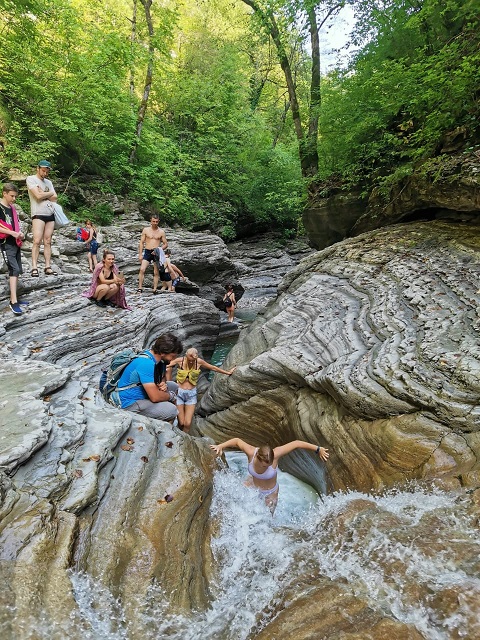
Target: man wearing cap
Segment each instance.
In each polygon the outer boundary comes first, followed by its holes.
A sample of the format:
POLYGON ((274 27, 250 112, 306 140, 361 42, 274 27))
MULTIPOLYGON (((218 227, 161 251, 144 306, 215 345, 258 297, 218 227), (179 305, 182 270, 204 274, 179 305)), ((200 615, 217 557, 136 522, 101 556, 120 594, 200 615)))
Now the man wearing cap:
POLYGON ((37 166, 36 174, 28 177, 26 181, 28 189, 32 219, 33 242, 32 249, 32 264, 31 277, 38 277, 39 273, 37 263, 40 250, 40 246, 43 241, 45 265, 44 271, 46 275, 56 275, 51 266, 51 241, 54 229, 54 224, 55 218, 52 203, 57 201, 57 195, 52 183, 48 178, 51 165, 47 160, 40 160, 37 166))

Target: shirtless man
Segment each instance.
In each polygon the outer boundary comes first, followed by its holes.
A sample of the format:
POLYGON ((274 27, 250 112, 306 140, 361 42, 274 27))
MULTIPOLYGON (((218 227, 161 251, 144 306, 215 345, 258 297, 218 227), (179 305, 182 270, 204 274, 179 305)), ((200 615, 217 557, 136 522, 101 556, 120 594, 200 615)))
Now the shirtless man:
POLYGON ((141 263, 139 274, 138 288, 137 293, 143 293, 143 283, 145 272, 150 263, 153 262, 154 271, 153 282, 153 293, 156 294, 159 280, 159 271, 156 263, 154 259, 154 250, 159 247, 166 249, 168 245, 165 233, 163 229, 159 228, 159 217, 154 215, 151 218, 151 226, 147 227, 143 229, 139 244, 139 260, 141 263))

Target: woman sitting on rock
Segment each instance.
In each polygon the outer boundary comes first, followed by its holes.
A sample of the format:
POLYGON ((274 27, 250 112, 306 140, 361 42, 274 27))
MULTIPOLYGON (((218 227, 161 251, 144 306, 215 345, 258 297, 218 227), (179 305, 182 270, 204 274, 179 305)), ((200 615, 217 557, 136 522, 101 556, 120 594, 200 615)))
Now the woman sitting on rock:
POLYGON ((174 366, 178 366, 176 377, 176 381, 178 385, 177 398, 177 404, 179 428, 188 433, 190 429, 194 413, 197 400, 197 389, 196 387, 202 368, 227 375, 231 375, 237 367, 234 367, 228 371, 215 366, 198 357, 198 351, 194 348, 189 348, 184 357, 179 357, 171 361, 167 367, 167 380, 171 380, 172 370, 174 366))
POLYGON ((82 294, 101 307, 120 307, 125 309, 129 309, 125 296, 124 278, 120 275, 117 267, 115 264, 115 254, 108 249, 104 249, 102 262, 98 263, 94 270, 91 284, 89 289, 82 294))
POLYGON ((217 445, 210 445, 217 455, 222 455, 225 448, 238 448, 248 456, 248 469, 250 476, 245 485, 255 487, 263 498, 273 514, 277 505, 279 488, 277 480, 277 469, 279 459, 297 448, 314 451, 325 462, 329 457, 328 449, 304 441, 296 440, 275 448, 268 445, 263 445, 257 448, 238 438, 234 438, 217 445))

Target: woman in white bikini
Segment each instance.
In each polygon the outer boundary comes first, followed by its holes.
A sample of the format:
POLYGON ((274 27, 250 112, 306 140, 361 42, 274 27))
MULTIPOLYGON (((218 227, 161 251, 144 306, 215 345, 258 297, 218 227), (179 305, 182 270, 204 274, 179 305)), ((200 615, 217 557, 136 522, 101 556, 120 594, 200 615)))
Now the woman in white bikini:
POLYGON ((277 480, 278 461, 283 456, 298 448, 314 451, 325 462, 329 457, 328 449, 304 441, 296 440, 275 448, 268 445, 263 445, 257 448, 238 438, 234 438, 217 445, 210 445, 217 455, 221 455, 226 448, 238 448, 246 454, 249 462, 248 467, 250 477, 247 481, 247 486, 254 486, 264 498, 273 515, 278 499, 279 486, 277 480))

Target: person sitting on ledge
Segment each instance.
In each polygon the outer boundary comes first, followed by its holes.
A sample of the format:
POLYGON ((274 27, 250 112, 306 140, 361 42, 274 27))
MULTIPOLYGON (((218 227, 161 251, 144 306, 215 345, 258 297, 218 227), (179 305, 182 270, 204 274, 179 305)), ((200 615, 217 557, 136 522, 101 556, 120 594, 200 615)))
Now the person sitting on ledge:
POLYGON ((329 454, 327 449, 304 441, 296 440, 281 446, 273 448, 269 445, 262 445, 257 448, 238 438, 234 438, 217 445, 209 445, 219 457, 226 448, 238 448, 248 456, 248 469, 250 476, 245 485, 255 487, 264 499, 272 514, 274 513, 278 499, 279 486, 277 480, 277 469, 279 459, 294 450, 299 448, 313 451, 324 461, 328 460, 329 454))
POLYGON ((101 307, 112 306, 130 310, 126 302, 124 280, 123 276, 119 272, 115 262, 115 254, 107 248, 103 253, 103 260, 96 265, 93 273, 90 288, 82 294, 101 307))

